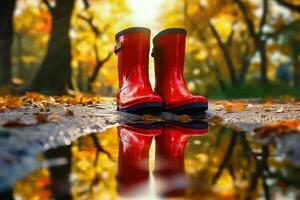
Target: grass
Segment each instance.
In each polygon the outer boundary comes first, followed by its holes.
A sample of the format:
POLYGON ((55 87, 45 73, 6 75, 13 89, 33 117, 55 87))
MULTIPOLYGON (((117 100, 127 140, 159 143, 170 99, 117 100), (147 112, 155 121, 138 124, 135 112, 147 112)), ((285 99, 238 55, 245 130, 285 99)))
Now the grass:
POLYGON ((230 86, 232 85, 227 84, 226 88, 226 92, 221 91, 220 89, 216 90, 209 90, 213 92, 211 92, 207 94, 208 97, 214 99, 221 99, 240 98, 254 98, 273 97, 277 97, 282 96, 289 95, 293 96, 297 98, 300 98, 300 88, 296 88, 288 85, 276 82, 272 82, 267 85, 262 86, 256 82, 252 82, 236 87, 230 86))

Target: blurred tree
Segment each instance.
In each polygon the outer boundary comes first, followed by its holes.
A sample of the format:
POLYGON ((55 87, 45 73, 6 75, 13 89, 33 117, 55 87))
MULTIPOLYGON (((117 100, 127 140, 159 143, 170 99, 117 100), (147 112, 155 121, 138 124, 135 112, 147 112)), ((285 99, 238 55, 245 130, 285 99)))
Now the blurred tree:
POLYGON ((102 1, 96 0, 80 0, 76 6, 75 12, 72 22, 71 36, 72 40, 72 53, 73 57, 72 62, 73 71, 76 76, 76 80, 73 81, 78 89, 84 92, 100 93, 103 95, 112 95, 113 91, 113 88, 117 88, 117 74, 116 61, 112 54, 114 43, 114 35, 119 31, 131 25, 129 18, 129 10, 125 0, 106 0, 102 1))
POLYGON ((267 70, 268 64, 266 46, 267 41, 265 36, 264 38, 264 27, 266 23, 267 19, 268 12, 269 2, 268 0, 262 0, 262 11, 261 18, 260 18, 258 31, 256 31, 256 29, 254 21, 250 16, 249 9, 245 3, 243 1, 239 0, 235 0, 235 1, 244 17, 245 22, 247 26, 249 33, 252 38, 253 39, 256 51, 259 53, 260 59, 260 73, 262 86, 268 84, 267 70))
MULTIPOLYGON (((290 1, 282 0, 276 0, 277 2, 278 3, 283 6, 293 11, 300 13, 300 6, 298 3, 298 5, 291 3, 291 1, 289 0, 290 1)), ((299 1, 297 2, 299 3, 299 1)))
POLYGON ((173 0, 173 4, 168 3, 163 5, 161 18, 165 19, 161 26, 168 27, 180 26, 188 29, 187 48, 187 59, 193 62, 187 61, 186 76, 189 81, 194 83, 201 82, 207 88, 215 85, 206 80, 206 75, 216 79, 213 81, 217 83, 221 90, 226 93, 226 88, 239 87, 244 84, 246 80, 255 80, 260 78, 261 86, 268 85, 269 79, 273 82, 276 75, 276 70, 280 64, 288 62, 290 65, 294 65, 294 85, 298 86, 300 81, 299 56, 299 33, 300 27, 299 10, 300 0, 295 0, 291 1, 279 0, 267 1, 269 0, 258 0, 254 1, 244 0, 223 0, 219 1, 215 0, 173 0), (207 72, 198 73, 198 69, 197 65, 200 65, 199 69, 205 69, 207 72), (292 59, 292 63, 288 61, 292 59))
POLYGON ((43 0, 48 9, 51 14, 52 20, 52 28, 50 33, 50 37, 48 45, 47 53, 42 64, 33 81, 31 87, 32 90, 39 91, 51 94, 64 94, 70 86, 71 78, 71 44, 69 36, 69 32, 71 23, 71 18, 75 0, 55 1, 54 0, 55 4, 53 5, 47 0, 43 0))
POLYGON ((13 30, 14 32, 13 23, 13 15, 15 7, 15 0, 1 0, 0 3, 0 86, 2 85, 11 83, 11 64, 11 51, 13 39, 13 30))
MULTIPOLYGON (((96 62, 93 73, 92 74, 88 80, 88 88, 90 92, 92 89, 93 84, 96 80, 98 75, 99 75, 100 70, 104 65, 109 60, 113 53, 112 50, 108 52, 104 59, 100 59, 98 47, 97 43, 95 42, 93 45, 93 47, 95 55, 96 62)), ((103 30, 101 30, 93 23, 94 17, 95 16, 86 17, 83 15, 79 14, 79 17, 85 21, 90 27, 91 31, 93 32, 94 36, 96 39, 100 38, 107 29, 111 26, 110 22, 106 22, 103 28, 103 30)), ((87 12, 90 8, 90 2, 87 0, 83 0, 84 6, 84 8, 87 12)))

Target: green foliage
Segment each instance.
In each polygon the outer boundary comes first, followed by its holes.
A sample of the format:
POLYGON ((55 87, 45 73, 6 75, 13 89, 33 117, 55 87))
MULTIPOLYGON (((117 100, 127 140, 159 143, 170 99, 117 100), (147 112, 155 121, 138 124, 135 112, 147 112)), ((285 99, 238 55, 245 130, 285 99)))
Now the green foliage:
POLYGON ((257 82, 252 81, 245 84, 241 86, 235 87, 231 86, 230 83, 226 82, 226 90, 225 92, 220 90, 221 89, 214 88, 210 90, 208 91, 210 91, 207 95, 211 98, 221 99, 223 98, 227 99, 236 98, 246 98, 253 97, 251 98, 268 97, 278 97, 286 95, 291 95, 295 97, 300 98, 300 90, 294 87, 284 84, 276 82, 272 82, 265 86, 262 86, 257 82))

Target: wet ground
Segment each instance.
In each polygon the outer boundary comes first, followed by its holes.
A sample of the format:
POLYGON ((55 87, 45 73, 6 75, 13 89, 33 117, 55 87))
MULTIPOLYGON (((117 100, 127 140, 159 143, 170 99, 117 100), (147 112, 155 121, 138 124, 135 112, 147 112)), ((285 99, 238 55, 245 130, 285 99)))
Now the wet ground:
MULTIPOLYGON (((123 123, 117 127, 79 137, 77 140, 66 142, 41 153, 37 157, 28 156, 28 152, 13 152, 13 155, 17 155, 16 159, 20 159, 20 166, 15 160, 4 160, 6 154, 11 154, 12 152, 0 152, 2 166, 2 177, 0 181, 1 190, 0 199, 26 199, 78 199, 82 200, 95 199, 162 199, 166 198, 187 199, 300 199, 300 170, 299 153, 294 151, 298 148, 299 138, 297 133, 288 133, 282 137, 260 138, 253 134, 222 127, 217 123, 208 124, 204 121, 197 120, 189 122, 133 123, 129 124, 123 123)), ((2 137, 2 145, 6 146, 2 137)))

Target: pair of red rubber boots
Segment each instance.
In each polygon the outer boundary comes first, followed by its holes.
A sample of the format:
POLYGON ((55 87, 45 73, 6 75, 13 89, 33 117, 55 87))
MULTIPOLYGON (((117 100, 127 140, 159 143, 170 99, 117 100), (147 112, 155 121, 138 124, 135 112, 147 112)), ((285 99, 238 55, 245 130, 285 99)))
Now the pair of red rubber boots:
POLYGON ((124 30, 116 34, 115 38, 116 42, 115 53, 118 59, 119 90, 117 96, 117 102, 118 110, 127 112, 138 113, 147 113, 164 111, 182 114, 182 113, 193 114, 200 113, 206 110, 208 106, 206 97, 200 96, 195 96, 191 94, 186 85, 183 75, 186 35, 186 29, 174 28, 164 30, 157 34, 153 39, 153 51, 151 55, 154 57, 155 71, 155 88, 153 92, 148 75, 149 54, 150 44, 150 29, 142 27, 132 27, 124 30))

